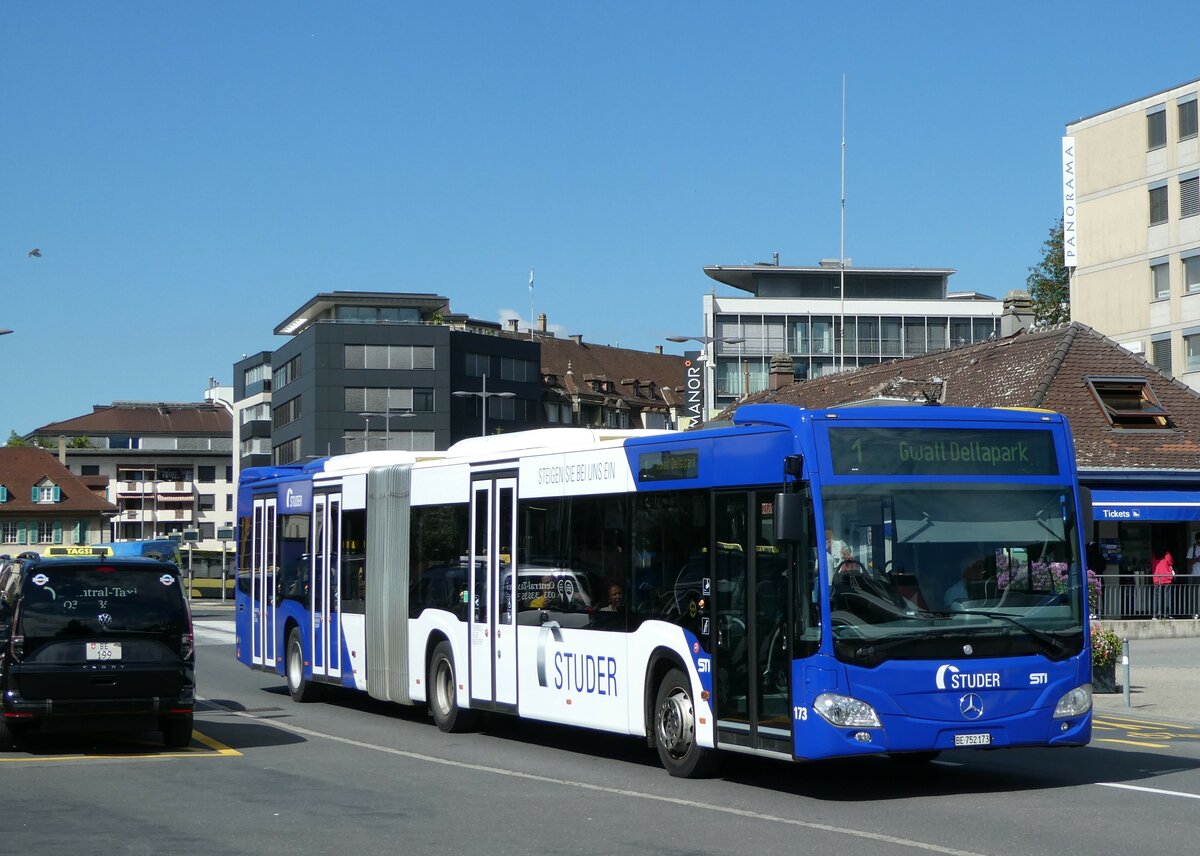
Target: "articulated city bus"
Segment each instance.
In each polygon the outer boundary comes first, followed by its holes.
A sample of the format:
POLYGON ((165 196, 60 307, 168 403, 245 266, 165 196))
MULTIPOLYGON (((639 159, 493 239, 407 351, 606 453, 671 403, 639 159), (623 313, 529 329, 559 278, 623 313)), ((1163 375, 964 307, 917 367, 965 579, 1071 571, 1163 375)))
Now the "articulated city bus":
POLYGON ((1087 596, 1080 522, 1090 519, 1077 490, 1072 439, 1065 419, 1051 412, 903 406, 809 411, 780 404, 740 407, 732 424, 690 432, 544 429, 463 441, 440 453, 370 452, 243 471, 238 498, 237 656, 245 665, 283 675, 293 699, 308 702, 331 684, 397 703, 428 705, 438 726, 447 732, 471 728, 485 711, 645 737, 672 775, 703 776, 721 750, 795 760, 880 754, 925 760, 954 747, 1081 746, 1091 739, 1091 676, 1087 596))

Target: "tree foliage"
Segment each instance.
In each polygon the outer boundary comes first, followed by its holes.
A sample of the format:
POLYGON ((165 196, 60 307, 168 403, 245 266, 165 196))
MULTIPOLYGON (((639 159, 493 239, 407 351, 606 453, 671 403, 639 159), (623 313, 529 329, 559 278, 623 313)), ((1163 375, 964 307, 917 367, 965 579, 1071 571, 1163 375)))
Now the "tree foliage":
POLYGON ((1042 247, 1042 258, 1038 264, 1029 268, 1027 283, 1036 321, 1039 326, 1051 326, 1070 321, 1070 272, 1064 261, 1064 224, 1062 218, 1050 229, 1049 235, 1042 247))
POLYGON ((30 445, 13 429, 10 433, 7 443, 5 445, 8 447, 24 447, 30 445))

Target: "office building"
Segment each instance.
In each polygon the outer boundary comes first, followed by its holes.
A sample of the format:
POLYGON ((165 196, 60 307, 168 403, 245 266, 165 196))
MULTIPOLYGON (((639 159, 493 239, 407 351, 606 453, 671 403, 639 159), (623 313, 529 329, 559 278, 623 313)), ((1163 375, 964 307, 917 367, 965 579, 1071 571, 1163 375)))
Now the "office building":
POLYGON ((1071 290, 1071 318, 1091 326, 1195 388, 1200 388, 1200 154, 1197 131, 1197 103, 1199 79, 1067 124, 1064 142, 1064 225, 1067 263, 1074 268, 1071 290))

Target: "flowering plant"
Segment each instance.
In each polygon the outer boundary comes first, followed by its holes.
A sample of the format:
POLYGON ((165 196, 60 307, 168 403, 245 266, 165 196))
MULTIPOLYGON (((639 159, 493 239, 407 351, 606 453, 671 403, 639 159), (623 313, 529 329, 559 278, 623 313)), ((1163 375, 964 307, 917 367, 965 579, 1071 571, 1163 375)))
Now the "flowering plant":
POLYGON ((1111 630, 1102 628, 1098 623, 1092 623, 1091 628, 1092 662, 1094 668, 1103 668, 1115 664, 1122 651, 1122 642, 1116 633, 1111 630))
MULTIPOLYGON (((1067 592, 1069 564, 1064 562, 1038 562, 1026 563, 1015 561, 1010 564, 1005 551, 997 551, 996 562, 998 571, 996 578, 998 589, 1003 590, 1011 586, 1023 590, 1062 593, 1067 592)), ((1090 567, 1087 571, 1087 582, 1089 611, 1092 616, 1098 613, 1101 584, 1100 578, 1090 567)))

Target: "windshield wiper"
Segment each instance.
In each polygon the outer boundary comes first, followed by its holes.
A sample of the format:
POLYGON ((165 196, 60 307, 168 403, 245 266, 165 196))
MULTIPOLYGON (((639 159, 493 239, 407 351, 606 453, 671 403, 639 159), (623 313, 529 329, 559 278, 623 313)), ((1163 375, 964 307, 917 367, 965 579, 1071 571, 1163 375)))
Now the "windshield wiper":
POLYGON ((990 610, 964 609, 954 613, 947 613, 947 615, 980 615, 1006 621, 1040 642, 1053 651, 1060 654, 1068 653, 1067 643, 1054 632, 1041 630, 1030 626, 1009 614, 990 610))

